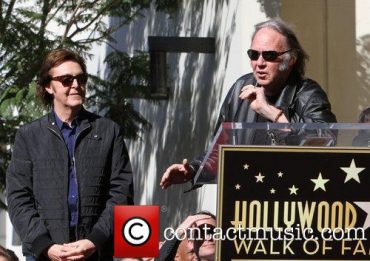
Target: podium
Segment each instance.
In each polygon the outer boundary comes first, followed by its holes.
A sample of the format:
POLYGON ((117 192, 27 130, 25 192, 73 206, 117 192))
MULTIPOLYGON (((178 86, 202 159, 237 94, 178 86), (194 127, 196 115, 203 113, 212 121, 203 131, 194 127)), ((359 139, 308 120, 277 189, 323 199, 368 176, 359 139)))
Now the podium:
POLYGON ((223 123, 209 148, 195 177, 195 184, 218 184, 217 207, 217 227, 213 235, 216 242, 216 260, 370 260, 370 124, 321 124, 223 123))

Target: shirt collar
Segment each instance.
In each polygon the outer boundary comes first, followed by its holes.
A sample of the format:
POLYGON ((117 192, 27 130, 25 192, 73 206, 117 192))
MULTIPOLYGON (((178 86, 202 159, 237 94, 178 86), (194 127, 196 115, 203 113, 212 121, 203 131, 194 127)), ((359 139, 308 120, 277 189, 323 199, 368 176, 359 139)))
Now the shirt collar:
MULTIPOLYGON (((60 130, 61 130, 68 127, 69 128, 70 128, 68 124, 62 121, 55 112, 53 109, 52 113, 54 116, 56 124, 60 130)), ((75 119, 73 119, 72 124, 72 129, 80 124, 80 116, 81 110, 78 115, 77 115, 75 119)))

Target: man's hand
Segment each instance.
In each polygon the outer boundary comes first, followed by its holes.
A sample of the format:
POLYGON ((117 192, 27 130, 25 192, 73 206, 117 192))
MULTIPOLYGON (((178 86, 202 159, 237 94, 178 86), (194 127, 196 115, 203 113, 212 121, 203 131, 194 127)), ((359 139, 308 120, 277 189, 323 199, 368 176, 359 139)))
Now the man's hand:
POLYGON ((187 160, 188 159, 184 159, 182 164, 174 164, 167 168, 167 169, 164 173, 160 182, 160 187, 161 185, 162 189, 166 189, 168 187, 173 184, 180 184, 184 183, 188 181, 192 178, 191 174, 189 170, 189 164, 187 160))
POLYGON ((177 234, 178 238, 182 238, 184 233, 190 228, 192 227, 196 227, 200 223, 207 221, 205 220, 213 219, 208 215, 202 214, 198 214, 196 215, 191 215, 186 218, 179 226, 176 230, 177 230, 177 234))
POLYGON ((83 239, 78 241, 66 244, 63 244, 63 246, 68 248, 69 250, 70 251, 63 253, 61 256, 63 261, 64 260, 83 260, 87 258, 93 254, 96 250, 95 246, 91 241, 86 239, 83 239))
POLYGON ((239 98, 244 99, 248 99, 250 102, 250 106, 256 113, 261 114, 264 110, 265 112, 270 105, 267 102, 263 87, 256 87, 252 85, 245 85, 241 90, 241 94, 240 92, 239 98))
POLYGON ((284 114, 280 114, 281 110, 273 106, 268 103, 265 94, 265 89, 262 87, 256 87, 252 85, 245 85, 241 90, 239 97, 241 99, 248 99, 250 102, 250 108, 265 118, 273 122, 285 123, 289 122, 284 114))
POLYGON ((70 247, 68 247, 64 245, 55 244, 51 246, 50 246, 44 254, 47 255, 48 258, 53 261, 59 261, 66 260, 62 257, 71 250, 70 247))

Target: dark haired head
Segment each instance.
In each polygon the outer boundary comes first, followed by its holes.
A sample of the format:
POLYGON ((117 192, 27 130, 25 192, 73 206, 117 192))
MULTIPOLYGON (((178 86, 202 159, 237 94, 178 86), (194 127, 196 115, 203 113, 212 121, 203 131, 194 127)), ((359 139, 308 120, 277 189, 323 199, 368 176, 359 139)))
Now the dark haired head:
POLYGON ((197 215, 207 215, 214 219, 215 220, 216 220, 216 216, 210 212, 208 211, 206 211, 202 210, 204 211, 200 211, 194 214, 197 215))
POLYGON ((16 261, 20 260, 18 258, 12 250, 4 248, 4 247, 0 245, 0 257, 4 257, 5 258, 9 261, 16 261))
POLYGON ((370 107, 368 107, 361 111, 361 112, 359 116, 358 122, 361 123, 370 123, 370 107))
POLYGON ((252 41, 259 30, 263 28, 269 28, 285 36, 288 45, 291 50, 291 54, 297 59, 294 65, 292 70, 292 74, 295 78, 300 79, 304 78, 305 72, 305 68, 306 60, 308 60, 308 55, 303 49, 298 40, 293 30, 286 23, 279 19, 275 18, 255 25, 255 30, 252 37, 252 41))
POLYGON ((51 69, 67 61, 72 61, 78 63, 85 74, 87 73, 86 65, 84 59, 78 54, 74 52, 67 49, 56 49, 47 54, 45 58, 39 74, 37 90, 37 95, 41 100, 45 107, 51 107, 53 103, 53 96, 46 91, 45 88, 49 83, 51 79, 50 72, 51 69))

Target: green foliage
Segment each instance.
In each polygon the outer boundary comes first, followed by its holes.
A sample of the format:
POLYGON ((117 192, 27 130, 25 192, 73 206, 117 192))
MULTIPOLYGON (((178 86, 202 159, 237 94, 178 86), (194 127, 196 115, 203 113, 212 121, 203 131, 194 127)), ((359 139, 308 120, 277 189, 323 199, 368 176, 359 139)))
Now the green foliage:
MULTIPOLYGON (((63 47, 79 52, 85 57, 91 57, 90 51, 93 44, 110 43, 114 41, 112 34, 135 19, 143 15, 144 10, 154 3, 159 11, 172 12, 177 8, 179 0, 39 0, 29 1, 1 0, 0 5, 0 168, 0 193, 5 189, 4 175, 10 156, 9 145, 13 143, 15 133, 20 124, 27 122, 38 117, 44 113, 43 109, 39 106, 35 98, 36 80, 42 61, 42 57, 52 49, 63 47), (108 17, 115 17, 117 22, 113 25, 106 23, 108 17)), ((107 57, 106 61, 110 70, 107 81, 93 76, 89 84, 93 95, 88 99, 89 103, 94 109, 106 114, 124 127, 126 138, 139 138, 139 132, 149 129, 150 125, 133 107, 127 98, 134 97, 148 97, 148 57, 141 52, 133 58, 124 53, 114 52, 107 57)), ((5 205, 0 200, 0 208, 5 205)))
POLYGON ((92 90, 93 94, 89 96, 87 100, 91 107, 99 108, 100 112, 105 112, 105 115, 120 124, 123 128, 125 137, 134 139, 139 137, 139 132, 150 129, 150 123, 145 120, 139 113, 134 110, 132 105, 127 98, 150 98, 150 94, 148 86, 149 72, 149 58, 148 54, 141 52, 131 58, 125 53, 118 51, 114 51, 107 56, 105 60, 109 69, 108 71, 107 80, 102 80, 95 76, 92 76, 92 82, 88 85, 92 90))
MULTIPOLYGON (((0 142, 1 140, 0 147, 0 191, 4 191, 5 187, 5 175, 7 166, 10 159, 10 151, 9 144, 14 140, 15 134, 15 126, 19 126, 26 119, 22 117, 14 117, 10 119, 7 119, 0 117, 0 142)), ((0 199, 0 209, 4 209, 6 206, 0 199)))

